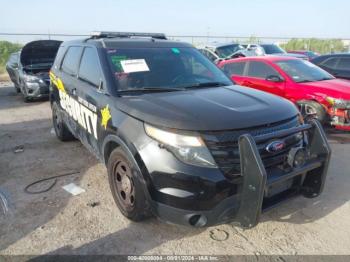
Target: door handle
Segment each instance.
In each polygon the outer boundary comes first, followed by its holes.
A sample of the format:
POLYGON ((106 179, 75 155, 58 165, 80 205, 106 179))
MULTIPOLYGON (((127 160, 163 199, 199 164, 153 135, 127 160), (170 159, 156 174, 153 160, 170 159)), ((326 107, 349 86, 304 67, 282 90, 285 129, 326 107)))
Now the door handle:
POLYGON ((241 84, 246 85, 251 85, 253 83, 249 81, 243 81, 243 83, 241 84))

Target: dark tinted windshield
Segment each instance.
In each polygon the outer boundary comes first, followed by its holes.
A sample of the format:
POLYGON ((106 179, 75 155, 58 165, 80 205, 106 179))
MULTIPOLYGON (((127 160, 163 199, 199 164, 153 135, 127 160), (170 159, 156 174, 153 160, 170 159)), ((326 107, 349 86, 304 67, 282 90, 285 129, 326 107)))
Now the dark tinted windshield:
POLYGON ((197 50, 193 48, 119 48, 117 49, 107 49, 106 52, 114 75, 117 82, 118 90, 125 90, 145 88, 156 88, 171 89, 182 88, 214 82, 224 85, 231 85, 232 83, 225 75, 225 74, 197 50))
POLYGON ((311 82, 331 79, 335 78, 328 73, 317 66, 307 61, 297 59, 299 60, 290 60, 280 61, 276 62, 277 66, 278 64, 282 70, 291 77, 294 81, 298 83, 305 82, 311 82))
POLYGON ((220 58, 224 58, 228 57, 239 50, 241 50, 245 48, 238 44, 230 44, 232 45, 227 45, 220 47, 216 48, 216 51, 215 51, 220 58))
POLYGON ((266 54, 279 54, 286 53, 283 49, 276 45, 270 44, 264 44, 260 45, 264 48, 266 54))

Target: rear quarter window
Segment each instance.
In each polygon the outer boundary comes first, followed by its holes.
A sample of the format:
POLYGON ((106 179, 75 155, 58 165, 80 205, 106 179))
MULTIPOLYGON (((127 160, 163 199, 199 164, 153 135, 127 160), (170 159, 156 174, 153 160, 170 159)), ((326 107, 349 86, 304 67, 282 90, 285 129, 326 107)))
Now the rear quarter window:
POLYGON ((69 47, 64 57, 61 68, 63 72, 64 72, 71 75, 77 75, 78 67, 81 55, 82 49, 82 47, 72 46, 70 47, 69 47))
POLYGON ((233 75, 237 75, 242 76, 244 74, 245 62, 238 62, 236 63, 232 63, 224 65, 223 70, 226 75, 230 77, 233 75))
POLYGON ((250 62, 249 63, 248 72, 248 76, 253 77, 265 79, 269 76, 274 75, 280 76, 279 75, 279 73, 273 68, 269 65, 262 62, 252 61, 250 62))

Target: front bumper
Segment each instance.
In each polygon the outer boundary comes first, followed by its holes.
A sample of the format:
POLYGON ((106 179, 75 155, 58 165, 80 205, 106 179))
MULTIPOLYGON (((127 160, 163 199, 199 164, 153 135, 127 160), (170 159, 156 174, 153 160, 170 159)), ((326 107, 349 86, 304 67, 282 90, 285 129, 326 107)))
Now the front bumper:
MULTIPOLYGON (((213 170, 211 175, 204 172, 202 177, 188 175, 187 180, 188 191, 175 189, 184 186, 180 182, 176 183, 172 182, 173 187, 166 191, 153 188, 151 192, 152 199, 151 204, 153 212, 162 219, 173 223, 194 226, 210 226, 230 222, 234 222, 243 227, 249 228, 256 225, 262 212, 271 208, 295 196, 300 195, 310 198, 316 197, 322 192, 324 185, 331 153, 326 137, 320 123, 316 120, 312 120, 309 124, 256 137, 246 134, 241 136, 238 141, 241 160, 241 177, 233 181, 228 181, 213 170), (276 168, 265 168, 256 145, 258 141, 275 139, 299 132, 308 133, 309 140, 308 147, 310 157, 304 165, 298 168, 291 168, 287 171, 276 168), (194 194, 187 194, 191 189, 195 189, 194 194)), ((175 179, 184 175, 178 171, 171 174, 162 173, 161 176, 166 177, 163 182, 167 179, 175 179)), ((173 170, 170 162, 168 170, 173 170)), ((150 172, 152 178, 158 177, 150 172)))
POLYGON ((331 120, 330 124, 336 128, 337 129, 346 131, 350 131, 350 109, 334 108, 330 108, 328 112, 330 116, 331 120))
POLYGON ((49 85, 45 81, 41 81, 39 82, 26 82, 24 83, 27 97, 34 98, 48 97, 49 93, 49 85))

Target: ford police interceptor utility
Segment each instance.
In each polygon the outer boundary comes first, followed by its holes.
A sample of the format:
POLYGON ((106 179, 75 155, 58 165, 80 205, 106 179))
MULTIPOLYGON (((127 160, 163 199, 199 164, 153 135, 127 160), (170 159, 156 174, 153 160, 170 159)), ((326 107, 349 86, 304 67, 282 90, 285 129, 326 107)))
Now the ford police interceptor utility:
POLYGON ((259 91, 234 85, 231 80, 195 48, 189 44, 167 40, 164 34, 99 32, 84 40, 64 42, 60 47, 50 74, 51 81, 50 92, 54 128, 58 138, 63 141, 77 138, 107 166, 110 187, 116 203, 123 215, 134 221, 139 221, 151 215, 155 215, 167 221, 194 226, 206 226, 234 221, 244 227, 252 227, 258 222, 260 213, 294 196, 300 195, 310 198, 318 196, 323 189, 330 157, 330 149, 322 128, 316 119, 304 124, 295 106, 287 100, 259 91))

